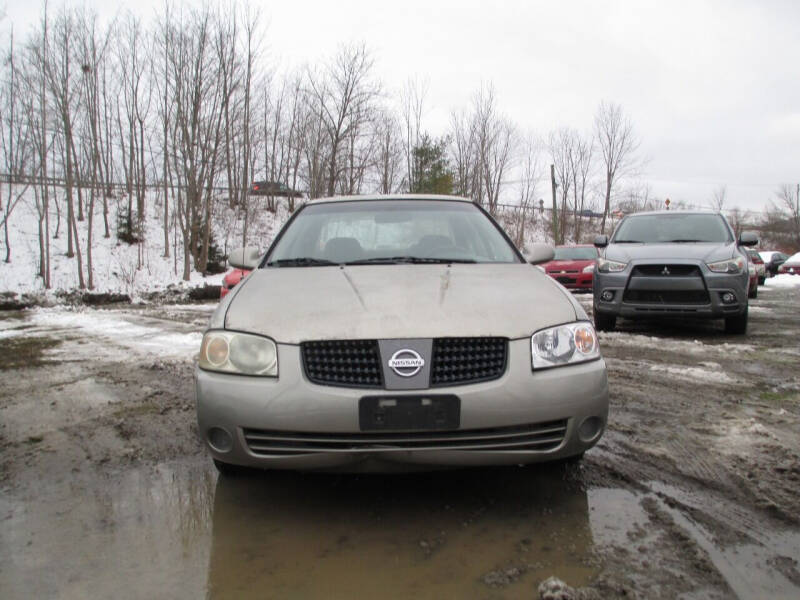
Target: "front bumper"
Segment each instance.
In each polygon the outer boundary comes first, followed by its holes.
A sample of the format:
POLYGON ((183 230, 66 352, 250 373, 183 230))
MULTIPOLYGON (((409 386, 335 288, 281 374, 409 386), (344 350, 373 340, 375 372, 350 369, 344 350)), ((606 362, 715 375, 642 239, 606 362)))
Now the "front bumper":
POLYGON ((593 307, 596 312, 625 318, 638 319, 652 317, 704 318, 715 319, 744 314, 748 306, 749 276, 747 270, 737 275, 711 272, 704 263, 688 261, 668 261, 669 263, 696 266, 702 275, 698 278, 678 277, 648 277, 632 278, 631 274, 636 265, 663 264, 666 260, 658 263, 631 261, 623 272, 615 273, 594 272, 593 297, 593 307), (625 295, 634 285, 638 286, 638 291, 652 292, 651 296, 657 297, 660 291, 666 296, 672 292, 707 293, 707 297, 703 302, 660 301, 632 301, 625 295), (733 295, 733 302, 723 302, 726 293, 733 295), (611 293, 611 300, 603 299, 603 292, 611 293))
POLYGON ((359 426, 359 400, 364 396, 385 395, 389 397, 426 394, 426 391, 402 392, 322 386, 309 382, 303 373, 298 346, 278 344, 280 378, 275 379, 232 375, 196 370, 197 413, 200 436, 213 457, 225 463, 264 468, 364 471, 385 471, 421 468, 520 464, 553 460, 580 454, 594 445, 604 432, 608 410, 608 393, 606 367, 603 360, 534 372, 531 367, 529 339, 509 341, 508 365, 505 374, 495 381, 428 390, 432 394, 454 394, 460 399, 460 426, 458 432, 563 422, 565 426, 563 437, 558 444, 545 450, 481 448, 464 449, 430 444, 418 449, 403 448, 381 443, 321 451, 283 451, 270 454, 254 450, 245 438, 246 430, 260 430, 285 434, 338 434, 350 438, 362 436, 359 426), (218 444, 214 430, 227 432, 231 444, 218 444), (586 422, 596 425, 579 431, 586 422), (591 436, 583 435, 594 428, 591 436))
POLYGON ((572 273, 548 272, 547 274, 568 289, 591 290, 593 285, 593 273, 572 273))

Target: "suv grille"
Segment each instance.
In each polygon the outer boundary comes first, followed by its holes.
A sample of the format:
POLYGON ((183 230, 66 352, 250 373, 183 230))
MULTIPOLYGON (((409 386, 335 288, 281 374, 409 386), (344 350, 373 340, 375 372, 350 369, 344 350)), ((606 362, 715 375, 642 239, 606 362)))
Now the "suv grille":
POLYGON ((662 290, 658 291, 642 290, 626 290, 622 301, 632 303, 661 304, 670 304, 703 305, 710 303, 708 292, 704 290, 662 290))
MULTIPOLYGON (((303 342, 300 346, 304 371, 309 380, 316 384, 343 387, 383 388, 384 384, 378 344, 377 340, 336 340, 303 342)), ((433 340, 430 386, 469 384, 497 379, 505 372, 508 342, 505 338, 476 337, 472 338, 438 338, 433 340)))
POLYGON ((337 340, 335 341, 319 341, 305 342, 301 344, 301 351, 305 373, 312 382, 323 385, 354 387, 383 388, 383 379, 380 366, 380 357, 377 340, 337 340))
POLYGON ((356 433, 319 433, 244 429, 243 434, 249 450, 258 455, 295 455, 325 452, 367 452, 371 453, 416 450, 503 451, 547 451, 558 447, 563 441, 568 423, 566 419, 533 424, 481 429, 447 431, 356 433))
POLYGON ((430 386, 437 386, 481 382, 499 378, 506 369, 507 340, 503 338, 440 338, 433 341, 432 368, 430 386))
POLYGON ((698 277, 701 275, 699 268, 695 265, 687 264, 652 264, 648 265, 638 265, 633 268, 631 276, 634 277, 640 276, 655 277, 661 276, 680 277, 689 277, 693 276, 698 277))

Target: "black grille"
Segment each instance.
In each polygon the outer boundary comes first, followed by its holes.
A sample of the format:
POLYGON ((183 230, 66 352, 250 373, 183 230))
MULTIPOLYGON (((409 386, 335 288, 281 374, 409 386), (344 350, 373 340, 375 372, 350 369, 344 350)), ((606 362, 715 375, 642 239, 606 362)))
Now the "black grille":
POLYGON ((661 290, 657 291, 649 290, 625 290, 623 301, 630 303, 659 304, 674 304, 697 305, 708 304, 710 301, 708 292, 704 290, 661 290))
POLYGON ((633 268, 631 276, 634 277, 640 276, 655 277, 661 276, 682 277, 700 276, 700 270, 696 265, 686 264, 651 264, 649 265, 638 265, 633 268))
POLYGON ((377 453, 413 450, 510 451, 547 451, 558 447, 563 441, 567 427, 567 419, 548 422, 502 427, 467 430, 410 432, 330 433, 299 432, 244 429, 243 433, 250 452, 260 455, 296 455, 312 453, 357 452, 377 453))
POLYGON ((383 388, 383 381, 377 340, 336 340, 334 341, 321 341, 303 342, 301 346, 304 369, 309 380, 317 384, 348 387, 383 388))
POLYGON ((508 341, 504 338, 438 338, 433 341, 432 369, 430 386, 437 386, 473 383, 492 380, 500 377, 505 372, 508 341))

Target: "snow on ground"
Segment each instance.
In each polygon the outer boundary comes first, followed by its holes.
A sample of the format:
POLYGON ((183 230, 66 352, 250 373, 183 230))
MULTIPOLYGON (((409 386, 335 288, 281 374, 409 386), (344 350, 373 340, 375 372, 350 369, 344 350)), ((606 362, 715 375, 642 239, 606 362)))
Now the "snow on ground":
POLYGON ((777 275, 767 279, 764 285, 768 288, 772 287, 775 288, 787 288, 800 287, 800 275, 782 274, 777 275))
POLYGON ((679 340, 622 332, 598 332, 601 345, 605 342, 615 346, 638 347, 657 348, 662 351, 671 351, 690 354, 702 354, 710 352, 737 353, 750 352, 754 350, 754 346, 747 344, 733 344, 729 343, 715 344, 706 344, 698 340, 679 340))
MULTIPOLYGON (((115 234, 118 210, 127 203, 127 199, 109 198, 109 215, 110 237, 105 239, 101 201, 96 203, 92 228, 92 251, 94 291, 101 292, 126 293, 135 298, 144 292, 161 290, 170 285, 189 287, 221 284, 223 274, 204 277, 192 270, 190 282, 183 282, 182 244, 180 233, 170 235, 169 258, 165 256, 161 198, 157 192, 147 194, 146 204, 145 241, 142 247, 140 267, 139 247, 120 242, 115 234)), ((29 189, 9 218, 11 263, 0 262, 0 292, 30 293, 43 291, 44 285, 38 276, 39 254, 38 216, 35 206, 33 190, 29 189)), ((63 191, 59 191, 60 217, 53 201, 51 215, 51 290, 78 290, 78 274, 77 257, 67 258, 66 209, 63 191), (55 237, 56 226, 60 219, 59 236, 55 237)), ((289 215, 285 205, 279 202, 277 213, 272 213, 257 205, 251 217, 247 242, 265 250, 289 215)), ((236 211, 224 207, 214 217, 213 233, 218 247, 224 253, 242 245, 242 222, 236 211)), ((84 276, 88 285, 86 257, 89 218, 77 223, 84 276)), ((5 258, 5 242, 0 234, 0 259, 5 258)), ((260 203, 263 198, 253 200, 260 203)))
POLYGON ((674 377, 691 380, 698 381, 732 385, 740 383, 737 379, 731 377, 726 373, 718 363, 710 362, 701 362, 700 365, 705 368, 697 367, 689 367, 680 365, 660 364, 654 364, 650 365, 650 371, 655 372, 662 372, 674 377))
POLYGON ((750 314, 756 313, 757 314, 766 314, 774 312, 772 309, 764 306, 755 306, 751 304, 747 307, 750 314))
POLYGON ((58 339, 68 339, 73 332, 83 337, 89 336, 103 340, 107 353, 105 357, 126 355, 132 352, 138 355, 160 358, 174 358, 191 360, 200 348, 202 333, 178 325, 173 329, 165 328, 164 321, 150 321, 111 310, 69 310, 60 307, 34 309, 23 319, 6 319, 0 326, 0 339, 22 336, 27 337, 44 337, 58 339))

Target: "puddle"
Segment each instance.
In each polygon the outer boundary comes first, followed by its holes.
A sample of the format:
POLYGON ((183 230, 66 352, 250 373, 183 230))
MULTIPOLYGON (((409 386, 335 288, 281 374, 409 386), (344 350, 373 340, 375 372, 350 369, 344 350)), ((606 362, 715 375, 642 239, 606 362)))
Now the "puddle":
POLYGON ((203 464, 162 465, 153 469, 134 470, 105 481, 88 480, 82 475, 65 476, 61 482, 42 482, 42 486, 20 497, 10 495, 6 489, 0 496, 0 548, 0 588, 4 599, 43 598, 198 598, 203 596, 207 574, 211 506, 213 497, 215 475, 203 464))
POLYGON ((553 574, 576 586, 585 585, 600 570, 594 554, 595 535, 606 540, 620 514, 617 493, 611 490, 585 491, 578 481, 566 481, 564 468, 501 469, 390 476, 362 476, 272 472, 233 479, 218 478, 205 458, 136 469, 99 481, 78 473, 21 494, 4 489, 0 501, 0 586, 6 599, 39 597, 302 598, 306 597, 457 598, 490 597, 529 599, 539 582, 553 574))

